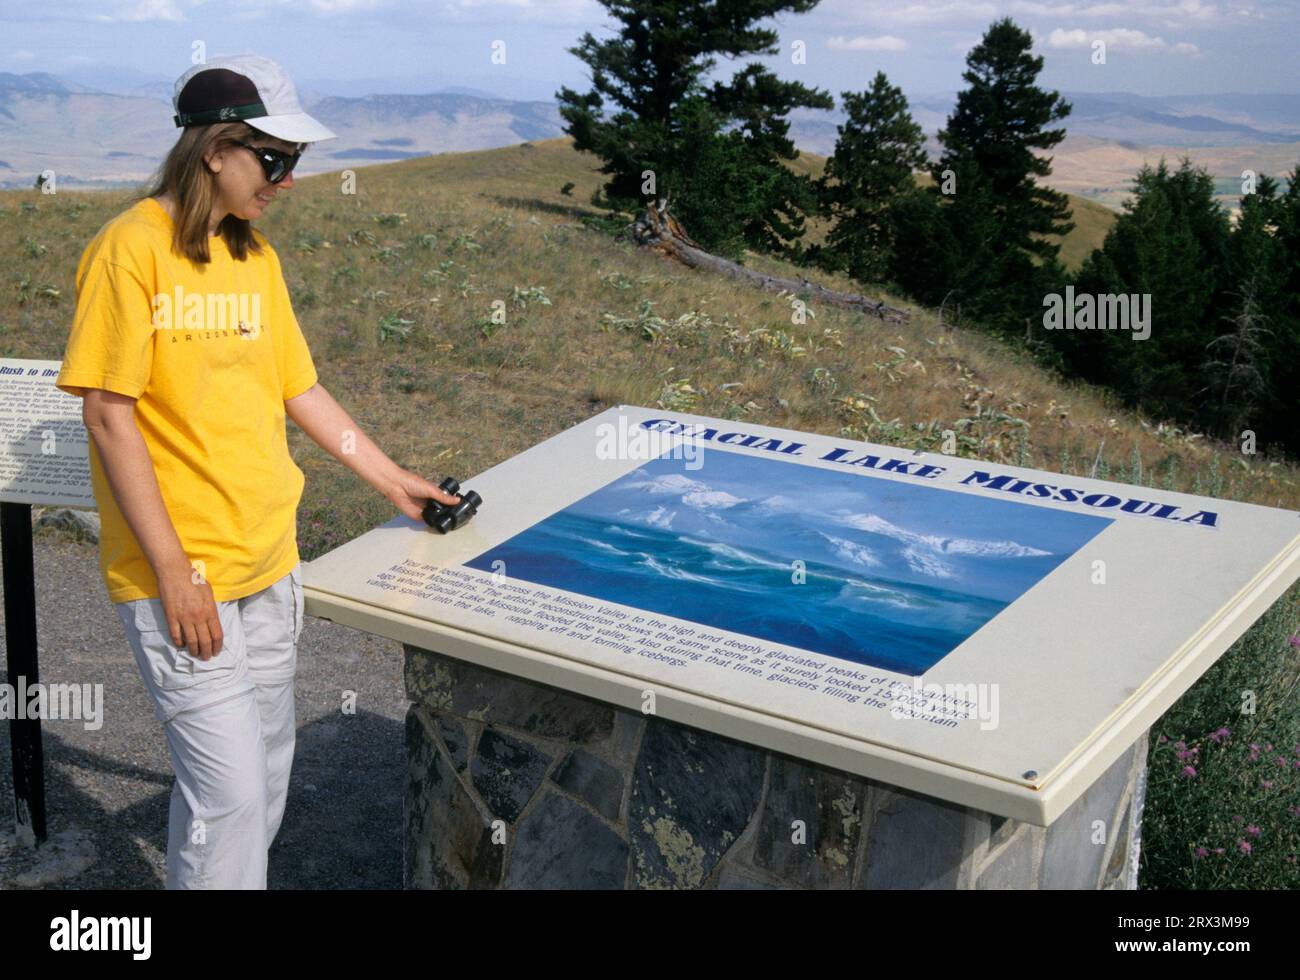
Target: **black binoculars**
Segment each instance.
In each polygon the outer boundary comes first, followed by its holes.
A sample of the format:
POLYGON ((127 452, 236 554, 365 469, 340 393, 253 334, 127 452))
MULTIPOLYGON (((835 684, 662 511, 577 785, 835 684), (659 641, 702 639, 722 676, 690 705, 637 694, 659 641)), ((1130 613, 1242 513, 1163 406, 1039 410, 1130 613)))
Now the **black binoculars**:
POLYGON ((444 534, 461 527, 473 517, 482 502, 480 495, 473 491, 467 491, 461 495, 459 482, 449 475, 439 484, 439 488, 449 495, 462 496, 459 503, 452 505, 443 504, 430 497, 422 512, 423 519, 429 526, 444 534))

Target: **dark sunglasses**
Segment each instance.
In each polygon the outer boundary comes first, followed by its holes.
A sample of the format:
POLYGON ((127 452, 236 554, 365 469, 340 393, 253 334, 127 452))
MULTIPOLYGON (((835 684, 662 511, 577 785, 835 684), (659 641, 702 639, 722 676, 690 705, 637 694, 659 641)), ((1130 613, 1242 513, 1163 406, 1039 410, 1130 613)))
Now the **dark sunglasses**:
POLYGON ((264 171, 267 180, 272 183, 279 183, 293 170, 302 155, 301 149, 291 155, 269 147, 260 147, 245 143, 236 141, 236 145, 253 151, 264 171))

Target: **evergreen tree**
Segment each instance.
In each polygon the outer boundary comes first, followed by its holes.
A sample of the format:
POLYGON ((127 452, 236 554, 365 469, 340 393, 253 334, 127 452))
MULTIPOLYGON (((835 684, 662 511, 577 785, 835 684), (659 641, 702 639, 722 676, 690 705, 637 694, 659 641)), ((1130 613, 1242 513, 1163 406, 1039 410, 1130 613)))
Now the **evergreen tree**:
POLYGON ((1239 219, 1229 238, 1225 268, 1225 292, 1233 305, 1219 317, 1227 329, 1206 345, 1206 359, 1200 369, 1203 396, 1199 418, 1210 431, 1234 441, 1247 428, 1259 433, 1263 420, 1257 414, 1266 402, 1270 386, 1268 347, 1271 311, 1278 308, 1277 277, 1281 246, 1269 225, 1276 205, 1277 182, 1268 176, 1260 176, 1255 193, 1243 197, 1239 219))
POLYGON ((1198 393, 1205 389, 1201 373, 1208 345, 1222 332, 1221 314, 1234 306, 1224 281, 1229 237, 1229 219, 1215 199, 1213 178, 1184 158, 1178 171, 1171 172, 1163 159, 1155 169, 1145 165, 1134 180, 1134 192, 1101 247, 1086 260, 1074 283, 1076 293, 1151 296, 1151 336, 1137 342, 1129 330, 1054 331, 1050 341, 1061 350, 1067 369, 1091 381, 1113 387, 1129 404, 1138 405, 1159 416, 1189 421, 1200 417, 1198 393))
POLYGON ((787 11, 798 13, 812 9, 819 0, 599 0, 620 26, 617 36, 600 42, 587 32, 571 51, 591 67, 593 89, 582 95, 564 86, 556 96, 576 149, 590 151, 603 160, 602 172, 610 177, 592 203, 632 212, 653 201, 681 201, 695 218, 685 224, 692 237, 707 247, 735 240, 730 232, 715 233, 714 228, 740 221, 743 237, 755 248, 794 248, 786 242, 802 234, 801 210, 813 207, 814 195, 809 178, 792 173, 781 161, 797 158, 783 115, 796 106, 831 108, 829 93, 778 80, 761 65, 750 64, 729 83, 704 88, 701 78, 715 66, 714 53, 736 58, 752 53, 777 54, 777 32, 753 24, 787 11), (752 188, 724 188, 719 180, 691 185, 690 176, 699 176, 695 155, 726 160, 728 168, 753 182, 752 188), (706 106, 723 129, 740 132, 739 141, 721 130, 705 138, 700 126, 709 119, 706 106), (737 215, 722 212, 738 203, 747 209, 737 215), (610 117, 603 114, 606 99, 617 109, 610 117), (643 174, 653 172, 652 187, 643 174))
POLYGON ((945 208, 949 229, 960 253, 982 256, 962 285, 965 302, 990 325, 1017 329, 1048 286, 1059 246, 1044 236, 1065 234, 1073 228, 1067 197, 1036 182, 1051 173, 1050 159, 1034 153, 1054 146, 1065 137, 1065 130, 1043 128, 1069 114, 1071 106, 1056 93, 1038 88, 1035 83, 1044 59, 1031 55, 1032 37, 1007 18, 995 22, 968 56, 964 78, 968 87, 959 93, 955 109, 938 138, 945 149, 931 171, 938 187, 955 180, 954 204, 971 194, 992 209, 989 219, 970 224, 971 207, 945 208))
POLYGON ((894 240, 896 233, 891 208, 916 189, 913 173, 926 165, 922 128, 912 119, 903 90, 890 84, 882 71, 877 73, 869 90, 859 94, 842 92, 842 103, 849 118, 837 129, 838 139, 818 185, 821 213, 833 221, 825 248, 815 253, 826 267, 842 269, 861 282, 877 282, 887 277, 894 264, 894 240))
POLYGON ((1277 442, 1295 456, 1300 456, 1300 375, 1300 162, 1288 177, 1288 186, 1285 194, 1267 201, 1267 223, 1277 247, 1273 255, 1275 266, 1272 278, 1272 307, 1267 310, 1271 323, 1266 343, 1266 356, 1269 373, 1269 388, 1260 410, 1261 438, 1277 442))
POLYGON ((783 82, 760 65, 750 64, 735 75, 729 85, 714 84, 708 101, 716 112, 735 123, 751 160, 753 206, 745 212, 744 231, 746 241, 753 249, 803 259, 803 250, 798 240, 804 233, 805 214, 817 212, 817 190, 811 179, 790 169, 785 162, 797 159, 800 153, 789 136, 788 112, 798 106, 832 109, 835 105, 828 93, 808 89, 800 83, 783 82))

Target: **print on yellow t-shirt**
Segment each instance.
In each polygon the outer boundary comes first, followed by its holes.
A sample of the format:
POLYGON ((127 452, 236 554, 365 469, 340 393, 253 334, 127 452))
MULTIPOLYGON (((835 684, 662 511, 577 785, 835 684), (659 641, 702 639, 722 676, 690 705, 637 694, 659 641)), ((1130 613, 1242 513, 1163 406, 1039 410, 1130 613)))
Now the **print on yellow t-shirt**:
MULTIPOLYGON (((216 602, 242 598, 277 582, 297 564, 296 513, 305 478, 287 451, 284 402, 310 389, 318 379, 304 336, 294 314, 276 254, 260 233, 254 232, 264 251, 235 261, 221 237, 210 238, 211 262, 201 266, 171 252, 172 219, 158 201, 147 197, 105 224, 85 249, 78 266, 76 312, 56 387, 77 396, 94 387, 136 398, 135 419, 149 451, 165 505, 188 559, 202 569, 216 602)), ((90 462, 93 489, 101 517, 100 566, 112 603, 159 595, 155 574, 119 509, 91 439, 90 462)))

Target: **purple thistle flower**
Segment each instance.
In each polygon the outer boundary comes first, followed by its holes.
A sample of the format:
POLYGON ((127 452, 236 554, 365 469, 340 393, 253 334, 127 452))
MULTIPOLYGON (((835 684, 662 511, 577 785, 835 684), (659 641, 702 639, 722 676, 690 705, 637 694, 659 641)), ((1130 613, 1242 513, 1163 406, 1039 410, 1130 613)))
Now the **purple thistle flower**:
POLYGON ((1209 850, 1203 846, 1195 848, 1194 855, 1197 858, 1203 858, 1209 855, 1209 850))
POLYGON ((1261 833, 1261 829, 1256 825, 1251 824, 1246 827, 1246 833, 1254 837, 1259 837, 1261 833))
POLYGON ((1223 855, 1225 852, 1224 848, 1220 847, 1213 849, 1217 855, 1223 855))
POLYGON ((1196 770, 1191 764, 1183 767, 1181 773, 1186 778, 1195 778, 1197 774, 1196 770))
POLYGON ((1251 844, 1243 839, 1238 841, 1239 850, 1244 854, 1251 854, 1253 849, 1251 844))
POLYGON ((1236 823, 1243 823, 1245 818, 1241 815, 1233 815, 1231 819, 1236 823))
POLYGON ((1273 787, 1273 782, 1269 780, 1261 780, 1262 787, 1266 790, 1271 790, 1273 787))
POLYGON ((1220 744, 1224 738, 1230 735, 1230 730, 1226 727, 1221 727, 1215 731, 1209 734, 1208 738, 1218 744, 1220 744))
MULTIPOLYGON (((1167 736, 1161 734, 1158 739, 1158 744, 1162 744, 1168 741, 1167 736)), ((1297 751, 1300 752, 1300 746, 1297 746, 1297 751)))
POLYGON ((1289 638, 1288 642, 1293 646, 1300 647, 1300 633, 1297 633, 1289 638))

